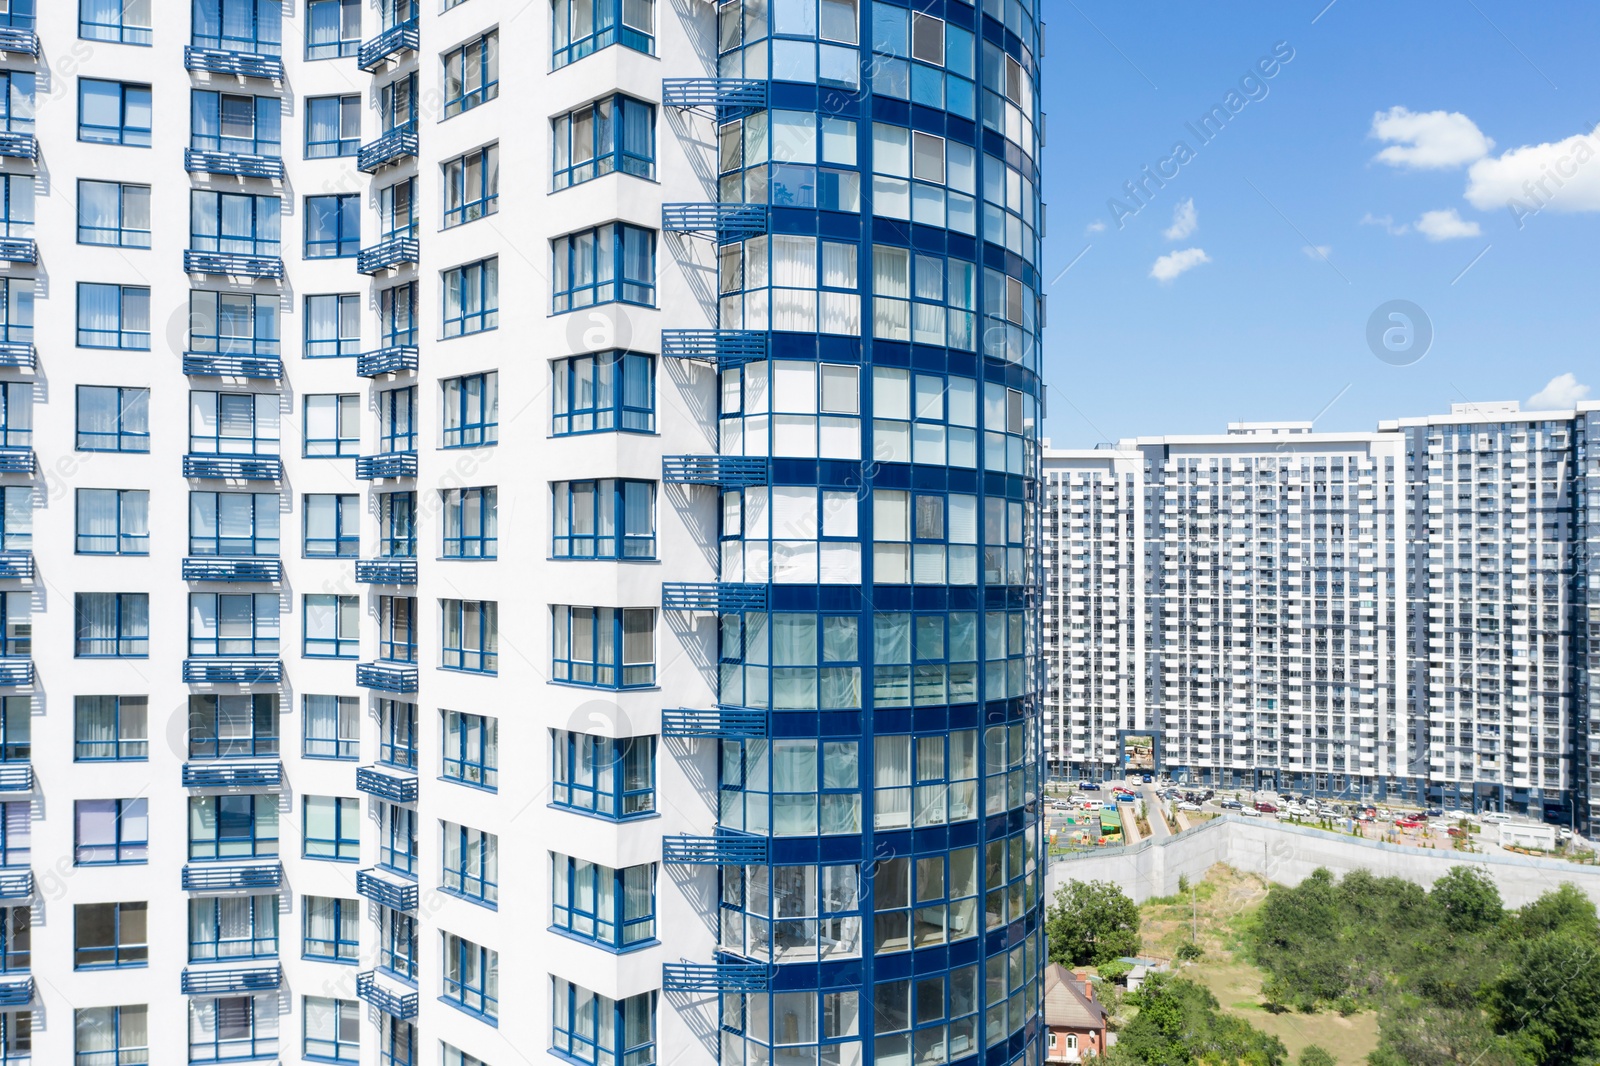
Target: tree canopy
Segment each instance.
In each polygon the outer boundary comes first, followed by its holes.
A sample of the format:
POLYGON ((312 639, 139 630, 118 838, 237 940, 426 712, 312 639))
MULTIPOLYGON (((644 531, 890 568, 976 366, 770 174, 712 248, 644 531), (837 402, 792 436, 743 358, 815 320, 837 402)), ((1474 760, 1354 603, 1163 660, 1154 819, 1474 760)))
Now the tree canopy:
POLYGON ((1107 881, 1083 881, 1071 880, 1058 889, 1045 915, 1049 962, 1070 966, 1102 966, 1121 957, 1137 955, 1141 948, 1139 907, 1116 885, 1107 881))

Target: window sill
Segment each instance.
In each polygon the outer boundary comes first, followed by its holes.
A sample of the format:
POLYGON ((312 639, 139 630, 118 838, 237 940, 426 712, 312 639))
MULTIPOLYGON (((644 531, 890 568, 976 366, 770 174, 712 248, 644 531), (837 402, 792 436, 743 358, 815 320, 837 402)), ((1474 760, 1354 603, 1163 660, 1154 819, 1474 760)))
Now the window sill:
POLYGON ((648 948, 659 945, 660 941, 654 937, 623 946, 619 946, 571 932, 558 926, 550 925, 548 931, 564 938, 600 949, 612 955, 627 955, 648 948))
POLYGON ((73 868, 115 867, 124 866, 145 866, 149 864, 149 860, 147 859, 129 860, 84 861, 74 860, 73 868))
POLYGON ((546 805, 550 809, 557 810, 608 823, 615 823, 642 821, 660 817, 660 813, 655 810, 624 815, 611 815, 552 802, 546 805))
POLYGON ((320 755, 301 752, 301 758, 315 761, 326 762, 359 762, 359 755, 320 755))
POLYGON ((473 670, 468 668, 458 667, 440 666, 436 668, 440 671, 454 674, 485 677, 492 678, 498 677, 498 671, 473 670))
POLYGON ((486 900, 458 890, 449 888, 442 885, 437 890, 442 894, 468 902, 490 911, 498 912, 498 902, 486 900))
POLYGON ((550 679, 546 683, 550 685, 566 688, 611 692, 628 692, 659 691, 661 687, 659 683, 655 682, 643 685, 623 686, 611 686, 593 685, 561 679, 550 679))
POLYGON ((441 775, 435 779, 443 782, 473 789, 493 795, 498 793, 498 787, 494 785, 487 785, 460 778, 441 775))
POLYGON ((204 965, 275 960, 281 958, 277 952, 262 954, 249 954, 231 955, 223 957, 196 957, 192 955, 188 958, 188 963, 192 965, 204 965))
POLYGON ((483 1022, 498 1029, 498 1017, 469 1007, 460 1001, 447 996, 439 996, 438 1001, 452 1007, 460 1012, 483 1022))
POLYGON ((359 964, 359 959, 333 958, 322 956, 302 953, 301 960, 317 963, 324 963, 348 966, 355 966, 359 964))
POLYGON ((307 861, 356 864, 360 861, 359 857, 343 858, 331 856, 319 856, 307 854, 302 854, 301 858, 307 861))

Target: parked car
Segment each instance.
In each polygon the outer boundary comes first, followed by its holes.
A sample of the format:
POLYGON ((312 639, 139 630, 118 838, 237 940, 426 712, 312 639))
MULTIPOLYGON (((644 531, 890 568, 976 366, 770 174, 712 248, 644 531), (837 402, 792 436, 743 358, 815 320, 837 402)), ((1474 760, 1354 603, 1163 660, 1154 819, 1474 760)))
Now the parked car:
POLYGON ((1178 805, 1179 810, 1190 812, 1198 812, 1202 810, 1201 805, 1190 802, 1183 802, 1178 805))
POLYGON ((1101 786, 1097 783, 1088 781, 1080 781, 1078 786, 1081 791, 1099 791, 1101 786))
POLYGON ((1257 818, 1262 816, 1262 812, 1250 807, 1244 807, 1238 812, 1241 816, 1257 818))
POLYGON ((1436 807, 1432 807, 1425 810, 1426 817, 1435 818, 1443 817, 1445 812, 1442 808, 1436 807))
POLYGON ((1298 817, 1305 817, 1310 813, 1307 808, 1298 804, 1291 804, 1287 806, 1286 811, 1290 815, 1298 817))
POLYGON ((1414 818, 1397 817, 1393 823, 1397 828, 1412 829, 1423 827, 1424 822, 1414 818))
POLYGON ((1130 803, 1134 802, 1136 798, 1134 794, 1126 792, 1120 792, 1116 794, 1116 801, 1123 803, 1130 803))
POLYGON ((1491 812, 1482 812, 1479 817, 1481 821, 1499 823, 1508 823, 1513 820, 1512 816, 1503 812, 1491 812))
POLYGON ((1142 783, 1148 784, 1153 783, 1154 780, 1153 775, 1147 773, 1142 775, 1142 783))
POLYGON ((1275 814, 1279 812, 1279 808, 1271 803, 1259 802, 1253 807, 1257 812, 1265 814, 1275 814))
POLYGON ((1235 799, 1227 799, 1222 801, 1220 805, 1223 809, 1230 810, 1240 810, 1244 807, 1243 803, 1235 799))

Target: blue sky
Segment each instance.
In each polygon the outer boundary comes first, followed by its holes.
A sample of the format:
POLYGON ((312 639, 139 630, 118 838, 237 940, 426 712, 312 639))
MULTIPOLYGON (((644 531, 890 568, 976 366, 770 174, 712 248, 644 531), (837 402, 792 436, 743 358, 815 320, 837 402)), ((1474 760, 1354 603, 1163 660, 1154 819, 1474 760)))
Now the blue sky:
POLYGON ((1579 0, 1531 4, 1521 0, 1168 0, 1044 0, 1048 31, 1044 70, 1047 330, 1045 334, 1046 433, 1057 447, 1082 447, 1131 435, 1220 431, 1229 420, 1315 420, 1317 429, 1370 429, 1382 418, 1440 412, 1463 400, 1566 399, 1600 384, 1600 132, 1600 67, 1592 57, 1600 32, 1600 4, 1579 0), (1433 343, 1421 360, 1375 357, 1366 337, 1372 312, 1391 300, 1411 300, 1433 325, 1433 343), (1170 176, 1136 200, 1123 190, 1147 166, 1170 176), (1228 120, 1204 143, 1194 128, 1217 105, 1228 120), (1543 177, 1544 192, 1523 193, 1522 182, 1543 177), (1546 175, 1566 170, 1560 188, 1546 175))

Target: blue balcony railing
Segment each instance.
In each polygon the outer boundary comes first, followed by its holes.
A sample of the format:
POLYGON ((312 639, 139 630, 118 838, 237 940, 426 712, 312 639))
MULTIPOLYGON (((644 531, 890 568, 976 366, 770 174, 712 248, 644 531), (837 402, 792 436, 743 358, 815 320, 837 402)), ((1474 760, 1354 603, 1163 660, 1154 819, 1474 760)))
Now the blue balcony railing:
POLYGON ((355 568, 355 578, 358 583, 388 585, 415 585, 417 581, 418 565, 415 559, 392 558, 394 559, 381 558, 369 560, 357 560, 355 568))
POLYGON ((30 18, 27 25, 19 25, 19 16, 11 16, 11 24, 0 25, 0 51, 37 57, 40 49, 38 33, 33 29, 30 18))
POLYGON ((38 153, 37 139, 33 134, 9 131, 0 131, 0 157, 17 158, 32 160, 37 159, 38 153))
POLYGON ((279 257, 185 250, 183 260, 185 273, 206 274, 233 277, 247 277, 273 279, 282 279, 284 272, 283 261, 279 257))
POLYGON ((280 380, 283 376, 283 363, 280 357, 262 357, 185 353, 182 360, 183 372, 189 376, 212 377, 235 377, 262 380, 280 380))
POLYGON ((416 803, 418 791, 418 779, 413 775, 393 773, 375 766, 357 768, 356 786, 359 791, 393 803, 416 803))
POLYGON ((417 19, 409 19, 385 30, 377 36, 363 42, 358 51, 358 67, 365 72, 371 73, 386 60, 407 50, 415 51, 419 48, 420 37, 417 19))
POLYGON ((768 106, 768 82, 758 79, 720 78, 666 78, 662 84, 662 101, 664 106, 681 109, 704 108, 736 108, 763 109, 768 106))
POLYGON ((0 341, 0 367, 7 367, 31 370, 36 368, 36 355, 34 345, 28 341, 6 341, 0 341))
POLYGON ((33 789, 35 779, 31 764, 27 762, 0 763, 0 792, 27 792, 33 789))
POLYGON ((375 971, 365 971, 357 974, 357 992, 358 998, 386 1014, 404 1020, 416 1017, 418 1008, 418 994, 415 990, 403 993, 394 991, 384 984, 377 981, 375 971))
POLYGON ((185 684, 274 684, 282 681, 283 671, 281 660, 273 659, 185 659, 181 675, 185 684))
POLYGON ((740 962, 701 964, 680 962, 663 964, 662 989, 668 992, 759 992, 767 990, 770 980, 770 967, 764 964, 740 962))
POLYGON ((0 473, 21 473, 32 474, 35 469, 35 457, 31 448, 14 446, 0 446, 0 473))
POLYGON ((393 452, 378 455, 357 457, 355 465, 355 476, 362 480, 376 480, 407 477, 415 477, 417 472, 417 456, 415 452, 393 452))
POLYGON ((711 583, 663 583, 662 604, 664 610, 685 611, 707 611, 766 610, 768 586, 763 584, 711 583))
POLYGON ((662 354, 667 357, 692 359, 713 362, 721 369, 768 358, 767 333, 744 330, 700 329, 695 330, 663 330, 661 336, 662 354))
POLYGON ((184 581, 210 581, 244 583, 276 583, 282 579, 282 564, 280 559, 269 559, 214 557, 189 557, 182 561, 182 576, 184 581))
POLYGON ((357 665, 356 680, 358 686, 375 690, 399 693, 415 693, 418 687, 419 673, 416 667, 406 667, 377 663, 362 663, 357 665))
POLYGON ((662 862, 667 864, 690 865, 733 865, 762 864, 768 861, 768 837, 730 833, 720 833, 710 836, 695 836, 685 835, 663 837, 662 862))
POLYGON ((185 477, 215 479, 277 481, 282 479, 282 460, 277 457, 249 456, 218 456, 189 454, 184 456, 183 471, 185 477))
POLYGON ((697 709, 671 709, 661 711, 661 732, 662 736, 692 738, 698 737, 735 739, 768 737, 770 728, 768 712, 759 709, 727 707, 709 710, 697 709))
POLYGON ((221 151, 207 151, 191 148, 185 150, 185 168, 188 172, 272 179, 282 179, 284 175, 284 164, 280 157, 221 151))
POLYGON ((222 995, 277 990, 281 984, 281 967, 274 965, 269 967, 241 968, 217 970, 183 970, 181 977, 181 992, 188 995, 222 995))
POLYGON ((282 885, 283 873, 281 863, 274 862, 269 864, 245 864, 184 866, 182 873, 182 888, 187 891, 225 891, 249 889, 277 889, 282 885))
POLYGON ((34 992, 34 982, 31 976, 19 979, 13 976, 0 978, 0 1007, 11 1008, 25 1006, 32 1003, 34 992))
POLYGON ((662 480, 669 483, 716 486, 729 488, 765 485, 770 479, 768 458, 764 456, 746 456, 702 454, 698 455, 671 455, 663 457, 662 480))
POLYGON ((744 240, 767 233, 769 225, 767 206, 760 204, 725 203, 698 203, 670 203, 662 205, 662 227, 664 231, 691 234, 708 234, 720 241, 744 240))
POLYGON ((417 263, 420 254, 419 243, 416 238, 399 236, 386 239, 373 246, 359 251, 357 258, 357 272, 370 275, 401 265, 417 263))
POLYGON ((280 56, 190 45, 185 47, 185 67, 189 70, 281 81, 284 77, 284 65, 280 56))
POLYGON ((409 371, 415 371, 418 367, 418 349, 414 346, 390 346, 357 355, 357 372, 359 376, 372 377, 409 371))
POLYGON ((23 238, 8 237, 0 239, 0 261, 24 264, 32 264, 37 262, 37 245, 33 238, 23 238))
POLYGON ((404 912, 414 912, 418 907, 419 889, 415 882, 399 883, 386 879, 372 870, 358 870, 357 875, 357 891, 361 896, 388 908, 404 912))
POLYGON ((34 667, 31 658, 6 657, 0 659, 0 687, 24 687, 34 684, 34 667))
POLYGON ((219 761, 215 762, 185 763, 182 772, 182 783, 185 788, 274 788, 282 786, 283 770, 281 762, 237 762, 219 761))
POLYGON ((34 878, 30 868, 2 868, 0 872, 0 900, 14 900, 31 898, 34 890, 34 878))
POLYGON ((0 579, 31 579, 34 575, 34 560, 30 551, 20 550, 0 552, 0 579))
POLYGON ((415 123, 408 123, 389 131, 374 141, 360 147, 357 157, 358 170, 368 173, 374 173, 384 167, 417 155, 418 137, 415 123))

